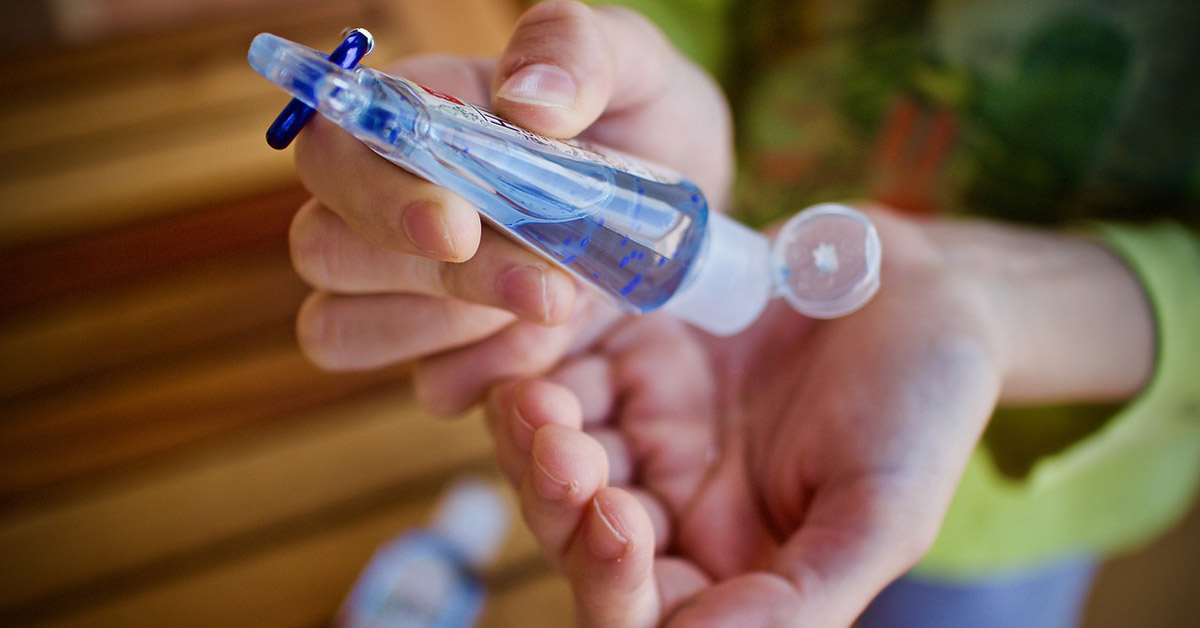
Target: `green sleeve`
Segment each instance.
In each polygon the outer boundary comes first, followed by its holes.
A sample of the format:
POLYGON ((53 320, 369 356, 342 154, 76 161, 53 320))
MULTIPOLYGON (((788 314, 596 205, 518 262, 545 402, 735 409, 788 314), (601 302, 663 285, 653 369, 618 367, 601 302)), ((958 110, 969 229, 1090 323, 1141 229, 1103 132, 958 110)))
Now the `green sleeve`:
POLYGON ((1022 478, 1003 473, 985 446, 974 453, 935 545, 917 570, 935 577, 968 578, 1006 568, 1018 568, 1070 554, 1104 556, 1139 546, 1177 521, 1185 513, 1200 482, 1200 242, 1191 232, 1174 224, 1162 223, 1147 227, 1099 225, 1096 233, 1138 274, 1156 316, 1157 340, 1156 372, 1142 393, 1091 433, 1054 454, 1037 460, 1022 478))
POLYGON ((726 16, 731 4, 730 0, 618 0, 602 1, 588 0, 592 4, 610 4, 624 6, 639 12, 654 22, 681 51, 714 75, 722 75, 730 50, 730 44, 726 16))

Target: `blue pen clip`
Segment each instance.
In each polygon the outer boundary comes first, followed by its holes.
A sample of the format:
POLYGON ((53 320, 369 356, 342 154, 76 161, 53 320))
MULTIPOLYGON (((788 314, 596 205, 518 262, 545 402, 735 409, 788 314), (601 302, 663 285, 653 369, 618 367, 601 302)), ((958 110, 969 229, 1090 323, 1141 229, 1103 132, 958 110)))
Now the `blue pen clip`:
MULTIPOLYGON (((294 97, 285 107, 267 130, 266 137, 268 145, 277 150, 282 150, 290 144, 313 115, 315 110, 294 97)), ((345 69, 352 69, 367 55, 374 49, 374 39, 370 32, 364 28, 356 28, 344 33, 344 39, 327 59, 345 69)))

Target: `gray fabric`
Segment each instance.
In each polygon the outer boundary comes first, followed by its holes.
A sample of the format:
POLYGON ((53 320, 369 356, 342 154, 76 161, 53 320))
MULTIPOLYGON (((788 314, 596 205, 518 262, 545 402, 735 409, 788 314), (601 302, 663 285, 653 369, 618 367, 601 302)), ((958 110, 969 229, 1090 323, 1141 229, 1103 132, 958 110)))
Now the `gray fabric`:
POLYGON ((904 576, 885 589, 870 605, 856 624, 860 628, 1071 628, 1078 625, 1097 566, 1093 559, 1073 558, 1022 572, 1005 574, 978 581, 958 582, 940 581, 912 575, 904 576))

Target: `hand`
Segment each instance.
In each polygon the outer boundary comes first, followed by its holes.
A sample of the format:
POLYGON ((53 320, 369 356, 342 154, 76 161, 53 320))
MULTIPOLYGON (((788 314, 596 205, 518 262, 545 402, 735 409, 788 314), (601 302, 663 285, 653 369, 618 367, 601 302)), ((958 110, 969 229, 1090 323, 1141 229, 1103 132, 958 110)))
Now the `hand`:
MULTIPOLYGON (((296 154, 299 176, 315 198, 301 208, 290 231, 293 260, 298 273, 317 289, 302 308, 297 327, 301 345, 313 361, 329 369, 363 369, 420 357, 415 376, 418 397, 429 407, 448 414, 466 409, 496 378, 544 371, 565 354, 587 328, 597 329, 616 316, 577 287, 567 274, 487 228, 482 228, 474 208, 460 197, 424 181, 383 160, 319 115, 297 139, 296 154), (490 364, 465 360, 459 348, 480 343, 506 357, 490 364)), ((632 12, 615 8, 592 9, 578 3, 548 2, 533 6, 517 25, 507 50, 499 60, 422 57, 401 62, 398 72, 428 86, 476 103, 489 103, 501 115, 532 130, 555 137, 585 136, 591 140, 673 168, 700 184, 709 199, 722 200, 727 195, 731 165, 730 127, 726 105, 713 81, 675 51, 649 23, 632 12)))
MULTIPOLYGON (((292 227, 292 249, 297 271, 319 290, 306 302, 297 324, 302 346, 316 362, 331 369, 361 369, 417 357, 417 393, 426 406, 448 413, 467 408, 495 381, 554 370, 553 381, 525 379, 496 388, 488 405, 501 465, 519 486, 527 522, 574 586, 584 626, 847 625, 877 590, 917 560, 934 535, 957 479, 996 399, 1087 398, 1098 390, 1115 397, 1137 390, 1152 361, 1153 334, 1135 280, 1097 246, 1074 243, 1061 247, 1069 264, 1014 264, 1065 244, 968 232, 874 216, 884 238, 884 287, 871 305, 847 319, 817 324, 776 306, 746 334, 723 342, 701 337, 666 317, 621 318, 590 298, 564 274, 480 225, 473 209, 460 198, 396 169, 323 120, 314 120, 297 143, 298 172, 316 198, 302 208, 292 227), (1128 308, 1086 298, 1096 273, 1117 278, 1100 287, 1117 290, 1128 308), (1114 361, 1098 338, 1129 341, 1114 361), (1089 316, 1063 323, 1059 315, 1083 310, 1089 316), (1070 296, 1074 306, 1062 309, 1058 296, 1070 296)), ((699 182, 711 200, 725 197, 730 168, 729 127, 724 105, 711 81, 679 57, 645 21, 625 11, 551 1, 528 11, 499 62, 432 57, 405 62, 402 71, 422 84, 478 102, 490 101, 502 115, 536 131, 562 137, 583 131, 594 140, 675 168, 699 182), (565 106, 549 104, 564 75, 549 69, 537 84, 521 72, 539 64, 561 69, 576 91, 565 106), (518 88, 538 84, 542 102, 518 88)))
MULTIPOLYGON (((627 320, 588 351, 572 356, 546 378, 517 380, 494 387, 486 409, 501 468, 517 488, 525 520, 551 560, 570 580, 582 627, 847 627, 881 588, 915 564, 932 543, 968 459, 997 401, 1115 399, 1134 394, 1149 376, 1154 332, 1135 280, 1112 255, 1089 241, 985 225, 914 224, 877 211, 871 214, 884 242, 883 288, 867 307, 839 321, 810 321, 777 304, 744 335, 724 341, 706 337, 663 315, 627 320), (1106 343, 1117 321, 1131 336, 1106 343), (1075 311, 1099 310, 1084 320, 1075 311)), ((487 348, 475 348, 474 357, 485 361, 487 348)))
POLYGON ((1000 392, 1000 360, 981 301, 943 275, 927 272, 934 255, 912 226, 876 213, 886 250, 885 287, 868 307, 840 321, 814 322, 776 305, 746 335, 724 341, 703 337, 664 315, 630 320, 588 352, 569 359, 545 380, 521 380, 495 388, 487 408, 501 466, 518 489, 526 520, 550 557, 571 580, 583 627, 848 626, 877 591, 916 562, 932 541, 963 468, 1000 392))

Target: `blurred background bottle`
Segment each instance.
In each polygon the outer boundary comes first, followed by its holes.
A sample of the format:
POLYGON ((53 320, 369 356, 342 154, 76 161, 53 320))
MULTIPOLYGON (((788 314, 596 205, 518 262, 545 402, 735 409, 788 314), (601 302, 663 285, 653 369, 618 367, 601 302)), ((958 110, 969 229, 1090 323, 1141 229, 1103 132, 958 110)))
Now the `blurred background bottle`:
POLYGON ((345 628, 465 628, 476 623, 486 593, 478 572, 493 559, 509 529, 510 517, 506 503, 496 488, 480 480, 468 479, 453 484, 443 497, 429 527, 406 533, 381 547, 372 558, 339 611, 336 625, 345 628))

